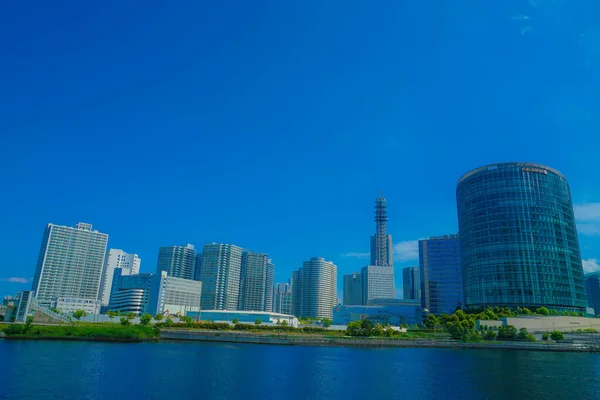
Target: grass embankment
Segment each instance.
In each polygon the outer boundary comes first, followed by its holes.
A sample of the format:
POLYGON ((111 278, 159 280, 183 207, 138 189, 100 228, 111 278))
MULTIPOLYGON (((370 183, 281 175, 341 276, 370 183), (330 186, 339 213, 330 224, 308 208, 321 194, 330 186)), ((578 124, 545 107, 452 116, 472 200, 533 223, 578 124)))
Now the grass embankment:
POLYGON ((107 341, 133 341, 156 340, 160 337, 159 331, 151 326, 136 325, 124 326, 113 324, 95 324, 78 323, 71 325, 33 325, 29 326, 16 324, 10 325, 0 328, 5 333, 7 338, 38 339, 73 339, 107 341))

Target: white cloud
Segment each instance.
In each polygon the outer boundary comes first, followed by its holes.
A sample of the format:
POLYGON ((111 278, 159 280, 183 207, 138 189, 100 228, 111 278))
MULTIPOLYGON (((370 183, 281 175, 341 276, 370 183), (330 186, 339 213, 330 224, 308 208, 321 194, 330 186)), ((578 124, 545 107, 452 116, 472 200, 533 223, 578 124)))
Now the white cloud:
POLYGON ((581 221, 589 221, 600 222, 600 203, 586 203, 582 204, 578 204, 574 205, 575 219, 581 221))
POLYGON ((25 284, 29 282, 31 280, 26 278, 20 277, 10 277, 8 278, 0 278, 0 281, 2 281, 14 283, 18 283, 25 284))
POLYGON ((362 259, 369 258, 370 254, 371 253, 355 252, 350 252, 340 255, 343 257, 355 258, 362 259))
POLYGON ((400 262, 418 260, 419 256, 418 247, 418 240, 412 240, 408 241, 404 241, 394 244, 393 249, 394 260, 400 262))
POLYGON ((574 205, 574 210, 578 233, 591 236, 600 235, 600 203, 585 203, 574 205))
POLYGON ((583 267, 584 273, 588 273, 600 271, 600 265, 597 259, 589 259, 585 260, 582 260, 583 267))
POLYGON ((598 235, 600 235, 600 225, 587 223, 579 223, 581 224, 577 224, 577 231, 579 234, 591 236, 598 235))

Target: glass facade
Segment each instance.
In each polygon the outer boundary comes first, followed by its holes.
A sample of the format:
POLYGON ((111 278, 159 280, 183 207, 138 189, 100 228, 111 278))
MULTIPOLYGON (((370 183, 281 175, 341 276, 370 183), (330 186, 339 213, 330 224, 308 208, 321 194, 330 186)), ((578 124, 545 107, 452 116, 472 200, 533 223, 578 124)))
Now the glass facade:
POLYGON ((359 271, 348 275, 344 275, 343 288, 343 299, 344 305, 363 305, 363 299, 362 275, 359 271))
POLYGON ((585 285, 587 301, 587 307, 594 309, 594 314, 600 314, 600 272, 593 272, 595 273, 585 274, 585 285))
POLYGON ((403 299, 411 299, 420 300, 421 296, 420 274, 419 267, 407 267, 402 270, 403 292, 403 299))
POLYGON ((264 311, 271 312, 273 300, 273 288, 274 266, 266 253, 244 252, 242 255, 239 303, 238 309, 249 311, 264 311))
POLYGON ((464 304, 461 262, 460 241, 458 235, 447 235, 439 237, 432 237, 426 240, 419 240, 419 254, 421 290, 421 301, 423 309, 434 315, 454 313, 457 308, 461 308, 464 304))
POLYGON ((583 271, 569 186, 565 177, 557 171, 541 165, 525 163, 502 163, 479 168, 464 175, 459 181, 457 187, 457 206, 462 258, 464 288, 466 305, 470 307, 500 306, 537 308, 544 306, 552 309, 585 312, 586 302, 583 271))

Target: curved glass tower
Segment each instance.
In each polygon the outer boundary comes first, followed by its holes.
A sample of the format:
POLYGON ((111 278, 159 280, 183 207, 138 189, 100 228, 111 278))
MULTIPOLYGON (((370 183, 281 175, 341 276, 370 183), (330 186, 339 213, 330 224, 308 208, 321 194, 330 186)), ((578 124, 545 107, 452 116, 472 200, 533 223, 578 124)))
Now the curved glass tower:
POLYGON ((551 309, 584 312, 586 304, 584 277, 569 186, 567 180, 560 172, 542 165, 526 163, 501 163, 478 168, 462 176, 457 185, 457 205, 461 250, 465 304, 469 307, 499 306, 536 308, 543 306, 551 309))

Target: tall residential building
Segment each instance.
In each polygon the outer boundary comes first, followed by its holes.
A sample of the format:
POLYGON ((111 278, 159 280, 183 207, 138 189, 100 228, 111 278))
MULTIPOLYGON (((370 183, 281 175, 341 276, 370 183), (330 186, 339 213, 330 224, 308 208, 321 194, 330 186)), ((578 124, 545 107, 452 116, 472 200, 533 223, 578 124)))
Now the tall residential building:
POLYGON ((195 280, 199 281, 200 279, 200 273, 202 262, 202 253, 198 253, 196 256, 195 268, 194 279, 195 280))
POLYGON ((188 312, 200 312, 202 282, 169 276, 165 271, 155 274, 148 273, 135 275, 122 275, 122 269, 116 269, 114 274, 113 285, 110 298, 109 309, 114 311, 131 312, 138 314, 148 313, 153 315, 165 313, 171 315, 184 315, 188 312))
POLYGON ((273 308, 272 312, 281 314, 292 315, 292 285, 289 283, 279 283, 274 285, 273 290, 273 308))
POLYGON ((250 311, 272 311, 273 295, 274 266, 266 253, 243 252, 242 257, 240 283, 239 310, 250 311))
POLYGON ((204 245, 202 258, 200 268, 199 277, 203 284, 202 297, 202 310, 237 310, 239 301, 241 268, 242 258, 242 248, 233 245, 212 243, 204 245))
POLYGON ((600 314, 600 272, 591 273, 585 274, 586 294, 587 302, 587 306, 594 309, 594 314, 596 315, 600 314))
POLYGON ((33 280, 32 288, 40 304, 49 306, 54 298, 61 297, 96 300, 98 297, 108 238, 107 234, 92 230, 92 225, 79 222, 75 228, 48 224, 45 230, 33 280))
POLYGON ((363 291, 362 274, 359 272, 355 272, 355 273, 344 275, 343 288, 343 305, 363 305, 363 291))
POLYGON ((376 232, 374 236, 371 236, 370 245, 370 255, 371 261, 369 265, 385 267, 393 267, 393 251, 392 238, 391 234, 387 234, 387 200, 380 195, 375 202, 375 212, 376 232))
POLYGON ((160 247, 159 252, 157 266, 157 272, 166 271, 170 276, 180 278, 193 280, 195 278, 196 262, 196 251, 193 245, 189 244, 183 246, 176 246, 160 247))
POLYGON ((109 249, 105 259, 103 270, 102 279, 98 298, 101 302, 101 306, 108 306, 110 299, 110 293, 112 285, 114 270, 118 268, 122 269, 122 275, 135 275, 139 273, 141 260, 137 254, 129 254, 119 249, 109 249))
POLYGON ((422 308, 435 315, 446 313, 451 315, 458 308, 462 308, 464 302, 461 263, 460 242, 458 235, 446 235, 439 237, 432 237, 426 240, 419 240, 419 254, 422 308))
POLYGON ((420 274, 419 267, 407 267, 402 270, 403 282, 403 299, 409 299, 420 300, 421 298, 420 292, 421 294, 420 274))
POLYGON ((362 304, 367 305, 371 301, 377 299, 395 299, 395 293, 393 268, 377 266, 366 266, 361 269, 362 288, 362 304))
POLYGON ((292 310, 291 314, 295 316, 299 316, 300 311, 301 295, 300 272, 300 270, 292 271, 292 276, 290 281, 292 288, 292 310))
MULTIPOLYGON (((332 311, 337 302, 337 266, 331 262, 326 261, 322 258, 313 257, 310 261, 304 262, 302 267, 293 276, 293 290, 298 289, 298 301, 295 306, 296 308, 296 316, 304 318, 332 318, 332 311)), ((295 298, 296 294, 295 291, 293 297, 295 298)))
POLYGON ((461 247, 465 300, 467 307, 499 306, 537 308, 541 306, 556 310, 584 312, 586 307, 584 276, 569 185, 566 178, 559 172, 551 168, 538 164, 510 162, 490 165, 478 168, 465 174, 459 179, 456 190, 458 219, 461 247))

